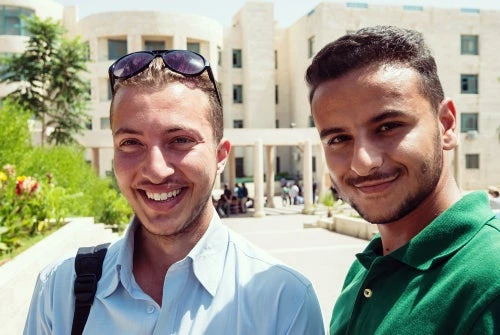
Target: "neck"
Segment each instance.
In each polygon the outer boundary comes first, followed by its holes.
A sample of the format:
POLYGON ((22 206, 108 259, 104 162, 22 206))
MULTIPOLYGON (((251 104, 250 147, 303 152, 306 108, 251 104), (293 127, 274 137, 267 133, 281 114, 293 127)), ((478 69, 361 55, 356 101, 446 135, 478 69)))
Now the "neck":
POLYGON ((134 241, 133 272, 137 283, 145 293, 149 295, 161 306, 164 280, 168 269, 175 263, 185 258, 201 238, 208 228, 213 212, 201 215, 197 224, 193 224, 190 229, 178 233, 170 236, 152 234, 141 225, 135 232, 134 241))
POLYGON ((444 174, 430 195, 411 212, 399 220, 390 223, 377 225, 381 236, 383 248, 383 255, 389 254, 399 248, 406 244, 426 227, 437 217, 461 198, 461 192, 453 178, 447 173, 442 172, 444 174))

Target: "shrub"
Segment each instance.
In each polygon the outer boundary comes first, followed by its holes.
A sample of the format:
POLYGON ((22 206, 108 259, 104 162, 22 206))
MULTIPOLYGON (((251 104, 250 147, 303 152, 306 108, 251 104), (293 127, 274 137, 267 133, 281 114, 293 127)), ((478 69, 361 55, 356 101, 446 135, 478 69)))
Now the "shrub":
POLYGON ((59 226, 64 216, 62 209, 54 201, 56 197, 53 193, 55 189, 51 187, 50 183, 44 182, 33 177, 29 176, 16 176, 15 170, 12 165, 6 165, 0 173, 0 197, 2 204, 0 208, 0 253, 11 252, 14 248, 22 246, 22 241, 27 238, 42 233, 55 226, 59 226))
POLYGON ((100 214, 96 217, 96 221, 103 223, 112 227, 114 231, 123 232, 130 219, 133 214, 132 210, 128 203, 121 193, 117 193, 113 188, 109 188, 103 195, 101 203, 102 208, 95 212, 100 214))
POLYGON ((10 163, 16 165, 30 148, 31 137, 28 126, 29 114, 8 100, 4 100, 0 110, 0 124, 2 143, 0 150, 0 162, 3 163, 0 168, 5 164, 10 163))
POLYGON ((132 211, 123 197, 113 186, 110 178, 100 179, 85 160, 85 150, 80 146, 31 147, 27 114, 7 100, 0 108, 0 126, 4 146, 0 146, 0 167, 6 166, 0 174, 0 256, 22 245, 27 238, 44 233, 48 230, 62 224, 65 218, 72 216, 93 216, 96 222, 102 222, 122 231, 132 215, 132 211))

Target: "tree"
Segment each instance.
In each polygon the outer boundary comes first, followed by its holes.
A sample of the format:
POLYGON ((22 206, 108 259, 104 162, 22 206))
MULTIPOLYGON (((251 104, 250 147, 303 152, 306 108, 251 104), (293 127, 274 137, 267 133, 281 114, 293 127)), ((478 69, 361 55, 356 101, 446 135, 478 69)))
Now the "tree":
POLYGON ((8 96, 31 113, 36 119, 40 120, 42 125, 41 140, 42 145, 48 142, 58 144, 63 144, 75 142, 74 135, 81 133, 89 119, 88 112, 90 84, 81 74, 87 72, 88 48, 79 38, 69 39, 65 36, 66 30, 59 22, 55 22, 50 19, 43 20, 35 16, 24 18, 30 36, 26 49, 23 53, 4 56, 0 61, 2 65, 0 71, 0 82, 15 84, 16 88, 8 96), (55 130, 46 139, 46 131, 49 126, 55 130))

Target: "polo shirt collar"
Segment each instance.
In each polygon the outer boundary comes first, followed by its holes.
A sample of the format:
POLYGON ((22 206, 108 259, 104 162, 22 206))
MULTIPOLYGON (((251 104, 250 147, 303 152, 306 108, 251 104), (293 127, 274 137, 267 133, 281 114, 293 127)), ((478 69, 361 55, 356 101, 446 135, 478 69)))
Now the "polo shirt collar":
MULTIPOLYGON (((213 296, 215 295, 222 277, 224 264, 226 259, 227 250, 229 241, 229 234, 214 209, 211 221, 207 230, 195 246, 187 256, 191 261, 193 273, 203 287, 213 296)), ((104 269, 101 281, 105 286, 102 291, 102 297, 106 297, 112 294, 118 287, 120 282, 130 293, 133 281, 133 263, 134 241, 135 232, 140 225, 138 219, 134 217, 124 235, 123 239, 116 243, 121 243, 116 256, 110 255, 112 259, 116 257, 115 266, 104 269)))
MULTIPOLYGON (((428 270, 446 261, 457 251, 470 241, 475 235, 493 216, 488 204, 488 199, 485 192, 480 191, 467 194, 436 218, 409 242, 386 256, 388 258, 392 258, 420 270, 428 270)), ((357 255, 358 260, 365 268, 369 268, 375 259, 382 254, 382 245, 380 235, 371 241, 363 253, 357 255)))

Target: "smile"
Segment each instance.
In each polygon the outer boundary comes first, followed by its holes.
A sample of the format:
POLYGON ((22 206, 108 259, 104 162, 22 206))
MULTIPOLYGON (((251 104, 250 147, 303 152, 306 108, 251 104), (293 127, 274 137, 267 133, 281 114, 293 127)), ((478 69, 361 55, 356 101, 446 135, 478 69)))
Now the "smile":
POLYGON ((375 193, 382 192, 388 189, 391 185, 397 178, 400 174, 397 174, 390 177, 380 178, 381 179, 367 180, 362 182, 356 183, 352 186, 354 186, 359 190, 364 193, 375 193))
POLYGON ((165 201, 174 198, 181 193, 181 189, 178 189, 170 192, 159 193, 145 192, 148 199, 150 199, 156 201, 165 201))

